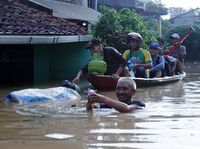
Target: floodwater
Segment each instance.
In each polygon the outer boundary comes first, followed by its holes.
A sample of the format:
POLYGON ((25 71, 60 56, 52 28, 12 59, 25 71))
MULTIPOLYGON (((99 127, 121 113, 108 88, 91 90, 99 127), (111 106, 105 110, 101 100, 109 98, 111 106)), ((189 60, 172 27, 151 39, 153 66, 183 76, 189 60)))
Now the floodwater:
MULTIPOLYGON (((5 105, 1 104, 0 109, 0 145, 1 149, 71 149, 85 149, 123 148, 146 149, 199 149, 200 144, 199 140, 200 136, 200 81, 199 61, 186 66, 187 77, 182 81, 168 85, 138 89, 135 98, 141 100, 146 103, 146 108, 128 114, 124 113, 120 113, 114 110, 97 109, 88 113, 85 109, 86 98, 83 97, 81 101, 77 107, 69 107, 62 103, 51 103, 23 105, 14 104, 10 105, 5 105)), ((6 92, 16 89, 14 88, 2 88, 0 91, 1 98, 6 92)), ((103 92, 101 93, 115 98, 114 92, 103 92)))

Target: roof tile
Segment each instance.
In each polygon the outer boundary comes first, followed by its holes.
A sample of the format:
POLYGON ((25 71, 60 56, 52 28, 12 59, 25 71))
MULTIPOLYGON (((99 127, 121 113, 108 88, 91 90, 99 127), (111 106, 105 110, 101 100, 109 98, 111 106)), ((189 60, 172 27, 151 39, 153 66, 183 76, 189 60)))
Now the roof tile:
POLYGON ((87 34, 86 28, 83 27, 77 24, 79 22, 74 20, 74 21, 66 19, 55 17, 50 14, 47 12, 41 11, 39 10, 26 5, 20 2, 20 0, 1 0, 0 3, 0 35, 5 34, 24 35, 28 34, 41 35, 45 34, 46 35, 50 34, 63 35, 82 35, 87 34))

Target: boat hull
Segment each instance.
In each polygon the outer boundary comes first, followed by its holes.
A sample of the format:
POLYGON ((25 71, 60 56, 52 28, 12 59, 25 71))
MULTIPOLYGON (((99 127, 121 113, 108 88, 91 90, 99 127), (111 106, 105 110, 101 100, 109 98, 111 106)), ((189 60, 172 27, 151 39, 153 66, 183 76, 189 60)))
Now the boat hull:
MULTIPOLYGON (((181 73, 183 74, 178 75, 162 77, 163 78, 138 78, 128 77, 132 79, 136 82, 137 87, 144 87, 160 85, 171 83, 178 82, 178 81, 183 79, 186 75, 186 73, 181 73)), ((107 75, 88 75, 87 80, 98 90, 112 90, 116 88, 117 81, 113 76, 107 75)))

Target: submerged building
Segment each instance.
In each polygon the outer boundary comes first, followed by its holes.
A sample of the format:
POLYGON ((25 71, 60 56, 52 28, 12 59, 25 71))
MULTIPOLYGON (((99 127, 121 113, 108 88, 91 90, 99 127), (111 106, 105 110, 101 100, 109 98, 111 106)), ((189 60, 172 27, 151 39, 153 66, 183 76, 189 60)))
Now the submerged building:
POLYGON ((186 12, 176 16, 172 18, 171 17, 169 21, 172 23, 170 24, 177 25, 187 25, 200 24, 200 8, 195 8, 197 9, 192 9, 186 12))
POLYGON ((72 79, 77 72, 89 59, 89 52, 85 48, 89 40, 91 40, 92 36, 88 34, 88 23, 97 21, 100 14, 94 10, 87 7, 86 1, 82 0, 8 0, 0 0, 0 69, 0 86, 16 83, 38 83, 56 80, 72 79))

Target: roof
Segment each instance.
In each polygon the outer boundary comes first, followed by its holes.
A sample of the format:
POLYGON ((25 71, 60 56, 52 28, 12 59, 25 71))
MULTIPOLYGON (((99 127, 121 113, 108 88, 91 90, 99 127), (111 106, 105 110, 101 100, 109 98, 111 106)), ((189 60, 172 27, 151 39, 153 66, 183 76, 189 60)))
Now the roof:
POLYGON ((21 4, 21 0, 1 0, 0 5, 0 35, 83 35, 87 34, 86 28, 82 26, 78 25, 79 21, 74 21, 67 19, 60 18, 53 16, 47 12, 31 7, 22 3, 21 4))
POLYGON ((91 40, 92 39, 92 35, 77 35, 69 36, 71 35, 66 36, 56 35, 25 35, 27 36, 21 35, 0 35, 0 44, 59 44, 64 43, 81 42, 87 42, 91 40))
POLYGON ((83 0, 57 0, 57 1, 70 3, 74 4, 78 4, 81 5, 83 0))
POLYGON ((129 8, 133 9, 140 10, 144 11, 144 3, 140 1, 136 0, 98 0, 98 5, 105 5, 112 8, 118 9, 125 8, 129 8))
POLYGON ((58 17, 70 19, 83 20, 90 22, 97 22, 99 17, 102 15, 98 12, 90 8, 81 6, 79 5, 72 4, 64 2, 62 2, 55 0, 29 0, 31 1, 48 8, 53 10, 53 15, 58 17))
POLYGON ((197 9, 191 9, 191 10, 181 14, 169 19, 170 21, 185 15, 189 13, 200 9, 200 8, 195 8, 197 9))

